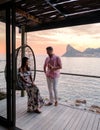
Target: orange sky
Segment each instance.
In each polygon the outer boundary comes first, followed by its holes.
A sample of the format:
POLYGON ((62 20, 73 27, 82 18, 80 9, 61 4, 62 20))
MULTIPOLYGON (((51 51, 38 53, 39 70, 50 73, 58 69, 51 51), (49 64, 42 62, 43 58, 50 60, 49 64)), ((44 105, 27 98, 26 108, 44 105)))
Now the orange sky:
MULTIPOLYGON (((30 45, 33 49, 36 55, 37 54, 46 54, 45 48, 48 46, 53 46, 54 50, 54 52, 58 54, 58 55, 62 55, 66 50, 66 46, 69 44, 73 46, 75 48, 81 51, 82 51, 89 47, 92 48, 96 48, 100 47, 100 23, 96 24, 91 24, 79 26, 69 27, 57 29, 47 30, 43 31, 39 31, 28 33, 27 34, 27 41, 28 45, 30 45)), ((5 53, 5 25, 2 23, 0 23, 0 53, 5 53)), ((18 32, 18 27, 16 30, 16 38, 17 48, 20 45, 21 41, 21 37, 19 33, 18 32)))

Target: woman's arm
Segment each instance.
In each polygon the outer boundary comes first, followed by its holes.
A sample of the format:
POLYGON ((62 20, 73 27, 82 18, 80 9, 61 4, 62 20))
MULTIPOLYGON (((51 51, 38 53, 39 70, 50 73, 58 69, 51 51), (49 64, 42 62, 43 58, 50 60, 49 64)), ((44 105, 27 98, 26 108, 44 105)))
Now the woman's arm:
POLYGON ((31 74, 30 77, 32 84, 34 84, 34 81, 31 74))
POLYGON ((20 76, 23 82, 28 83, 30 82, 27 82, 23 76, 20 76))

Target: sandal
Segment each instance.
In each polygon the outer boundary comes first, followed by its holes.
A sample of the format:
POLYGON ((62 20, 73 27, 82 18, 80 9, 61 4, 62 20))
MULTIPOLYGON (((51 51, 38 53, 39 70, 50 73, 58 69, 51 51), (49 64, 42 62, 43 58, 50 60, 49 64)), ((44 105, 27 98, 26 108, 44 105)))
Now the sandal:
POLYGON ((45 106, 49 106, 53 104, 54 103, 48 102, 50 103, 45 104, 45 106))
POLYGON ((58 106, 58 102, 56 101, 54 105, 57 106, 58 106))
POLYGON ((35 110, 34 111, 34 112, 40 114, 42 112, 37 109, 35 110))

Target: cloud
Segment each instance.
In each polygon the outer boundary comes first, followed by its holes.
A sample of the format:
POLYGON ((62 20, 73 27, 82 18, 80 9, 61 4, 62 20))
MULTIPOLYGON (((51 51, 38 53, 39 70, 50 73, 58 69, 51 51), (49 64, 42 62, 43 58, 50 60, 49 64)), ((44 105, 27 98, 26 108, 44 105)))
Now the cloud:
POLYGON ((72 38, 73 40, 73 36, 75 40, 75 38, 79 38, 83 36, 87 38, 96 38, 100 40, 100 23, 96 24, 91 24, 79 26, 69 27, 57 29, 49 30, 34 32, 30 35, 33 35, 33 37, 38 37, 40 40, 40 38, 43 39, 52 40, 61 41, 65 44, 66 43, 65 40, 72 38))
POLYGON ((89 47, 92 48, 96 48, 100 47, 100 23, 96 23, 98 24, 90 24, 86 25, 78 26, 69 27, 56 29, 40 31, 28 33, 28 42, 31 43, 31 42, 35 44, 39 44, 41 46, 45 44, 45 45, 54 44, 58 45, 59 48, 61 44, 63 46, 64 46, 68 44, 70 44, 77 49, 80 49, 78 50, 82 51, 89 47))
MULTIPOLYGON (((27 33, 27 43, 37 50, 39 54, 39 50, 42 53, 44 53, 44 48, 49 45, 50 45, 54 46, 56 50, 62 47, 62 49, 61 51, 64 51, 64 46, 66 50, 67 43, 68 44, 70 44, 77 49, 82 50, 82 51, 88 47, 96 48, 100 47, 100 23, 95 23, 97 24, 90 24, 78 26, 68 27, 56 29, 46 30, 42 31, 38 31, 27 33)), ((5 43, 5 27, 4 23, 0 23, 0 43, 1 45, 3 40, 5 43)), ((21 45, 21 34, 19 32, 18 28, 16 28, 16 39, 17 47, 21 45)), ((61 53, 63 52, 59 52, 61 53)))

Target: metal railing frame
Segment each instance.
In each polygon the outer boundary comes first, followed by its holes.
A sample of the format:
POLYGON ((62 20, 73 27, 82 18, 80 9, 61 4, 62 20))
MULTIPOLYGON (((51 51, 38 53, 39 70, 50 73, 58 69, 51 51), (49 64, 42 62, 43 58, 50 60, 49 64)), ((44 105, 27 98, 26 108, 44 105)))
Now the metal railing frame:
MULTIPOLYGON (((63 75, 67 75, 76 76, 85 77, 96 78, 100 78, 100 76, 90 75, 80 74, 70 73, 66 73, 62 72, 59 74, 63 75)), ((44 71, 42 70, 36 70, 36 72, 40 72, 44 73, 44 71)), ((0 71, 0 73, 4 73, 4 71, 0 71)), ((34 71, 33 69, 32 71, 34 71)))

